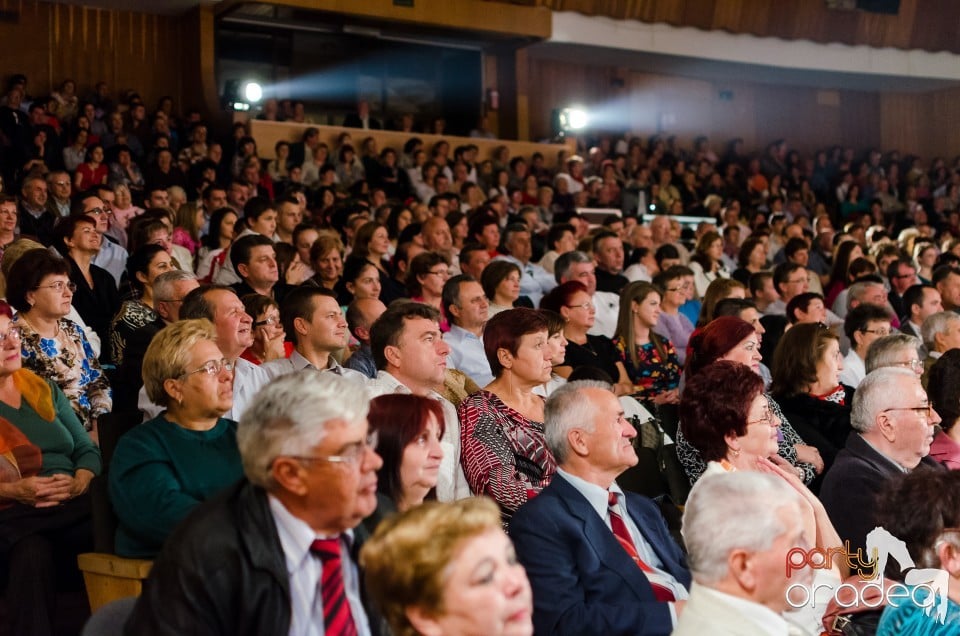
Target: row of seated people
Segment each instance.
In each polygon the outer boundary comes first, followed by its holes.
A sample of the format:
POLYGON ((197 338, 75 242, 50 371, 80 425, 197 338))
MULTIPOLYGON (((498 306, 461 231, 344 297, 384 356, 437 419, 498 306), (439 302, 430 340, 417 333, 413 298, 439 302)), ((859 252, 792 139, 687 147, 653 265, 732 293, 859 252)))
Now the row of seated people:
MULTIPOLYGON (((442 452, 432 455, 439 498, 454 499, 474 493, 494 496, 505 519, 554 477, 558 463, 547 443, 542 423, 546 416, 537 388, 545 384, 544 392, 563 382, 550 376, 554 361, 562 358, 564 321, 528 310, 512 308, 486 322, 483 344, 489 366, 496 371, 493 383, 459 402, 459 413, 448 419, 452 406, 444 406, 444 427, 431 432, 442 452), (461 467, 466 487, 460 491, 461 467)), ((189 420, 202 420, 200 428, 220 438, 230 426, 217 418, 236 406, 235 400, 256 391, 256 374, 241 375, 238 355, 252 343, 252 320, 231 290, 207 286, 184 297, 181 318, 207 317, 217 326, 206 334, 212 349, 194 340, 179 351, 159 351, 166 339, 156 336, 143 364, 147 396, 167 412, 159 419, 137 428, 123 441, 114 461, 122 466, 128 443, 137 449, 129 463, 133 472, 162 470, 146 479, 152 488, 165 484, 156 496, 170 497, 170 485, 189 491, 191 478, 175 474, 221 463, 217 461, 190 461, 180 467, 178 455, 190 456, 190 451, 174 450, 170 442, 157 443, 157 436, 179 435, 171 423, 190 430, 189 420), (160 389, 150 371, 152 351, 160 360, 171 363, 189 351, 193 356, 187 364, 160 373, 160 389), (188 394, 206 396, 202 418, 191 418, 181 410, 188 394), (156 452, 159 444, 162 462, 138 454, 156 452)), ((440 338, 439 313, 423 304, 396 303, 370 326, 370 344, 379 371, 373 389, 392 393, 400 389, 431 394, 443 387, 449 346, 440 338)), ((329 355, 344 345, 345 323, 333 293, 309 286, 292 291, 281 302, 281 323, 292 326, 297 349, 292 359, 265 363, 262 368, 268 378, 311 366, 330 371, 360 385, 362 378, 341 368, 329 355)), ((775 381, 783 367, 801 378, 822 375, 820 367, 827 366, 825 385, 839 390, 836 336, 819 325, 797 325, 781 339, 782 360, 799 362, 806 353, 805 368, 795 362, 774 365, 775 381)), ((16 271, 10 282, 34 275, 37 283, 26 281, 28 303, 47 291, 62 303, 71 295, 62 266, 48 251, 40 249, 25 254, 17 263, 33 263, 26 271, 16 271)), ((759 372, 756 327, 739 319, 726 326, 722 318, 703 329, 701 340, 706 344, 714 331, 727 338, 728 346, 714 347, 714 357, 745 363, 759 372), (730 343, 731 332, 745 338, 730 343)), ((768 414, 765 421, 773 432, 727 447, 721 442, 692 444, 704 459, 735 467, 743 450, 747 464, 777 446, 776 421, 768 414), (715 455, 717 446, 727 448, 722 456, 715 455), (767 442, 754 449, 750 442, 767 442)), ((633 327, 651 328, 650 316, 643 318, 645 303, 656 312, 660 291, 644 282, 631 283, 621 302, 633 327)), ((712 401, 721 389, 717 385, 701 392, 689 386, 681 403, 681 433, 696 440, 696 430, 685 425, 684 412, 698 397, 711 401, 691 417, 691 426, 708 421, 704 413, 716 414, 726 400, 712 401)), ((155 530, 165 521, 150 519, 151 511, 164 510, 165 506, 149 505, 148 493, 136 493, 129 501, 146 506, 126 520, 114 494, 123 533, 132 531, 123 524, 144 524, 155 530)), ((563 309, 580 309, 592 314, 585 286, 572 280, 560 286, 585 295, 583 303, 567 303, 563 309)), ((706 345, 702 356, 697 345, 687 368, 688 378, 711 359, 706 345)), ((903 448, 883 448, 896 463, 910 464, 903 448)), ((126 473, 120 487, 111 478, 112 491, 121 493, 138 479, 126 473)), ((724 377, 722 387, 751 387, 742 377, 735 381, 724 377)), ((917 367, 907 350, 907 360, 893 359, 890 365, 917 367)), ((166 334, 192 325, 180 321, 160 332, 166 334)), ((476 282, 463 278, 449 281, 451 289, 476 282)), ((846 502, 834 523, 840 528, 850 504, 846 502)), ((22 292, 13 287, 9 296, 17 307, 22 292)), ((145 554, 158 548, 134 547, 130 553, 145 554)), ((747 314, 756 316, 755 307, 734 306, 747 314)), ((824 394, 826 402, 836 401, 836 390, 824 394)), ((788 442, 787 459, 800 448, 788 442)), ((806 477, 806 469, 797 465, 797 479, 806 477)), ((12 344, 21 333, 14 327, 9 338, 12 344)), ((460 397, 469 392, 460 378, 460 397)), ((856 514, 849 522, 862 522, 864 518, 856 514)), ((817 386, 803 384, 812 395, 817 386)), ((237 475, 224 470, 226 481, 237 475)), ((903 409, 919 415, 919 407, 903 409)), ((844 537, 856 540, 856 531, 844 537)), ((731 434, 720 430, 721 440, 731 434)), ((758 375, 754 384, 764 387, 758 375)))

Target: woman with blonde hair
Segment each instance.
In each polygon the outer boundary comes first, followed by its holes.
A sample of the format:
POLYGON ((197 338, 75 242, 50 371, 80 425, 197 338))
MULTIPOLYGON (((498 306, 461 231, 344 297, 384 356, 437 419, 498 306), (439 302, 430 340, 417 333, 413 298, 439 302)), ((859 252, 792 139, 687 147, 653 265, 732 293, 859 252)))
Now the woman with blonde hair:
POLYGON ((366 574, 367 591, 387 622, 394 636, 434 635, 461 636, 480 634, 487 636, 525 636, 533 633, 531 588, 523 567, 517 562, 512 543, 503 530, 496 505, 486 498, 472 498, 449 503, 428 502, 384 522, 364 545, 360 555, 360 563, 366 574))

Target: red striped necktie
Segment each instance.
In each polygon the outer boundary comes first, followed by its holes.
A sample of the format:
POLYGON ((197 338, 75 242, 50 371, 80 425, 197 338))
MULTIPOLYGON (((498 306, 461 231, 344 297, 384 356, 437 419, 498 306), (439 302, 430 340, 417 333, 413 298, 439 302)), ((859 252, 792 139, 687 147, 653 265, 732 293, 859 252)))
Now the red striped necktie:
POLYGON ((350 606, 346 595, 342 569, 341 548, 341 537, 326 539, 315 539, 310 546, 310 552, 322 560, 321 590, 323 607, 324 623, 324 633, 328 635, 347 636, 356 636, 357 630, 350 610, 350 606))
MULTIPOLYGON (((608 492, 608 513, 610 517, 610 523, 613 534, 623 548, 643 572, 647 574, 654 572, 653 568, 647 564, 641 559, 624 521, 617 510, 618 499, 616 493, 608 492)), ((676 600, 672 591, 668 588, 653 581, 649 581, 657 600, 663 602, 671 602, 676 600)))

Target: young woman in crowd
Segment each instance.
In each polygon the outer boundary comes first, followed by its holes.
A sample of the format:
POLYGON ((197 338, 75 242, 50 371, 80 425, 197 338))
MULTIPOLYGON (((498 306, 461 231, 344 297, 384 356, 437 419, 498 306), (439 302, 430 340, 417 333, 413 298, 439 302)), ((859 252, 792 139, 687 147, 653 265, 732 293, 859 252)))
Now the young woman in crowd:
POLYGON ((146 325, 159 319, 155 309, 156 299, 153 292, 153 282, 160 275, 173 269, 171 255, 160 245, 145 245, 129 256, 127 264, 127 279, 135 296, 124 301, 112 322, 110 340, 113 362, 118 367, 123 364, 124 351, 128 340, 134 332, 146 325))
POLYGON ((519 266, 508 261, 491 261, 483 271, 480 281, 489 302, 488 316, 492 317, 503 311, 513 308, 519 297, 520 291, 520 279, 521 275, 519 266))
POLYGON ((661 294, 657 287, 649 283, 638 281, 624 287, 621 293, 619 314, 614 341, 622 363, 633 386, 631 393, 638 400, 650 402, 655 405, 676 404, 679 400, 679 388, 681 365, 677 352, 670 340, 664 338, 654 330, 662 313, 661 294))

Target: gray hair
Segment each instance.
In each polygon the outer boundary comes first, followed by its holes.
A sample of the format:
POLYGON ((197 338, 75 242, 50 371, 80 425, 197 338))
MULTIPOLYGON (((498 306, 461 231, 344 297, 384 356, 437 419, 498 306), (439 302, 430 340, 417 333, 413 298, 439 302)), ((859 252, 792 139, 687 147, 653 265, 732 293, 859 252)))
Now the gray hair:
POLYGON ((935 351, 935 340, 936 336, 946 332, 951 322, 955 320, 960 320, 960 315, 952 311, 942 311, 928 316, 924 321, 921 327, 921 334, 923 342, 929 351, 935 351))
POLYGON ((853 307, 853 301, 862 301, 862 299, 866 294, 868 289, 875 285, 883 286, 883 283, 872 281, 860 281, 850 285, 848 289, 848 293, 846 301, 846 308, 848 313, 853 307))
POLYGON ((165 301, 172 297, 176 283, 188 280, 195 280, 196 276, 190 272, 178 269, 174 269, 161 274, 154 280, 153 287, 154 298, 160 301, 165 301))
POLYGON ((544 427, 545 431, 545 442, 559 465, 564 462, 569 452, 568 434, 574 427, 590 431, 594 431, 594 420, 595 406, 581 394, 584 389, 599 389, 612 392, 612 386, 605 382, 593 380, 582 380, 567 383, 555 390, 548 398, 545 405, 544 427))
POLYGON ((899 393, 893 390, 898 378, 907 378, 916 379, 916 375, 911 370, 898 367, 882 367, 867 374, 863 381, 859 384, 853 398, 850 419, 851 427, 861 433, 869 433, 875 426, 877 417, 883 410, 898 405, 902 397, 899 393))
POLYGON ((313 370, 305 370, 279 377, 268 384, 256 394, 251 406, 242 415, 237 428, 237 441, 245 474, 251 483, 269 490, 275 486, 271 473, 272 462, 279 456, 304 454, 322 441, 326 433, 326 423, 335 420, 357 422, 365 419, 369 409, 369 395, 363 384, 343 378, 333 373, 323 373, 313 370))
POLYGON ((594 263, 594 261, 589 255, 582 251, 574 250, 561 255, 555 260, 554 267, 555 278, 558 284, 562 283, 562 279, 567 275, 571 266, 575 263, 594 263))
POLYGON ((915 356, 921 343, 915 336, 903 333, 894 333, 886 336, 879 338, 870 345, 867 352, 865 362, 866 373, 885 367, 898 366, 897 354, 908 348, 915 356))
POLYGON ((708 584, 718 582, 728 574, 728 558, 731 552, 738 549, 760 552, 770 549, 776 539, 800 522, 799 496, 783 479, 759 472, 741 471, 706 476, 697 481, 687 500, 682 521, 682 533, 688 552, 688 563, 697 583, 708 584), (792 503, 796 513, 796 521, 786 524, 778 513, 779 509, 792 503))

